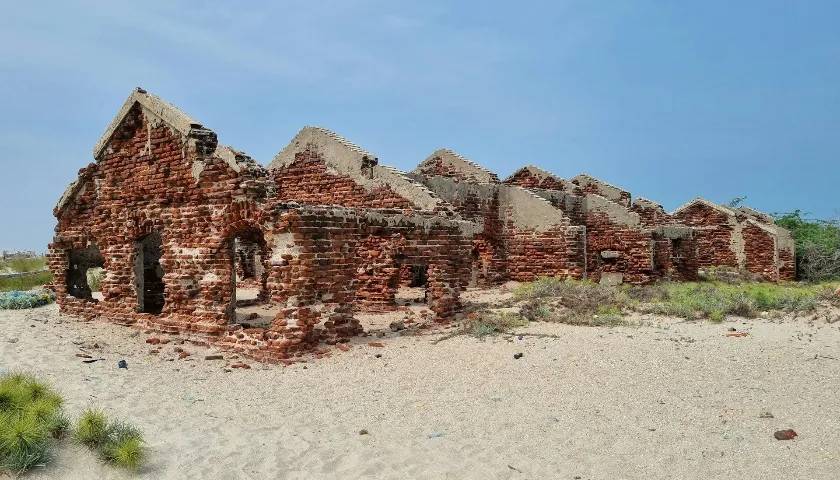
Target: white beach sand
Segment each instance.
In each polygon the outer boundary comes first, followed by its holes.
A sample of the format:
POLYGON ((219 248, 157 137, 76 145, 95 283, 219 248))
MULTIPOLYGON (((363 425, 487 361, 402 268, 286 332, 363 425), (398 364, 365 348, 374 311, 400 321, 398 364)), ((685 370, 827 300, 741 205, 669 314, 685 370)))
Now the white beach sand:
POLYGON ((87 406, 101 407, 113 416, 132 421, 143 430, 149 446, 149 465, 135 475, 102 464, 88 451, 64 440, 54 462, 26 477, 34 479, 353 479, 357 478, 486 479, 837 479, 840 469, 840 323, 797 320, 711 323, 653 319, 648 326, 601 328, 534 323, 520 332, 550 334, 560 338, 499 336, 482 341, 462 335, 432 344, 449 330, 421 330, 415 335, 358 338, 347 353, 332 347, 332 356, 286 367, 248 362, 253 368, 224 371, 223 366, 244 360, 225 352, 225 361, 204 360, 204 355, 217 351, 187 344, 188 359, 178 360, 174 343, 159 346, 162 353, 151 356, 144 332, 103 322, 83 322, 59 316, 54 305, 28 311, 0 311, 0 361, 3 369, 28 370, 47 379, 66 397, 66 411, 74 417, 87 406), (792 441, 775 441, 772 432, 791 427, 800 435, 792 441), (76 355, 81 348, 105 360, 86 365, 76 355), (749 333, 743 338, 725 336, 730 326, 749 333), (129 369, 117 369, 119 359, 127 360, 129 369), (381 341, 385 347, 368 346, 369 341, 381 341), (763 412, 771 412, 774 418, 759 418, 763 412))

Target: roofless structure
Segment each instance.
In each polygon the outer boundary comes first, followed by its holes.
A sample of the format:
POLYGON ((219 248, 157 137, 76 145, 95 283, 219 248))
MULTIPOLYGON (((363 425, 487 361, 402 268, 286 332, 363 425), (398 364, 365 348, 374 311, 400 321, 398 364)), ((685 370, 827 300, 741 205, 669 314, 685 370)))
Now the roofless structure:
POLYGON ((436 150, 410 174, 381 164, 378 157, 324 127, 305 127, 264 168, 240 150, 219 144, 216 133, 167 102, 141 89, 133 91, 94 147, 93 162, 81 169, 53 209, 58 222, 48 257, 58 304, 64 313, 182 334, 266 360, 279 360, 316 347, 319 342, 337 343, 362 332, 356 313, 396 309, 396 292, 403 287, 419 288, 437 320, 445 323, 461 314, 460 292, 472 285, 493 285, 509 280, 527 281, 542 276, 593 279, 611 283, 693 278, 701 266, 728 265, 754 273, 769 281, 793 278, 793 248, 789 234, 761 213, 745 209, 736 211, 698 200, 669 214, 653 202, 641 199, 631 202, 630 193, 584 174, 569 181, 529 165, 502 182, 495 174, 449 149, 436 150), (100 293, 91 292, 86 273, 92 268, 104 269, 100 293))

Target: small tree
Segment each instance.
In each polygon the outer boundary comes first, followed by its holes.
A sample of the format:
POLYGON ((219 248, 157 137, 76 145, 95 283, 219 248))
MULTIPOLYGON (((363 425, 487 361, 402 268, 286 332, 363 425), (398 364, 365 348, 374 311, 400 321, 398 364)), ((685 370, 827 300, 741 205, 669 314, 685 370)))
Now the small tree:
POLYGON ((775 215, 777 224, 791 231, 796 245, 796 259, 798 275, 802 280, 817 281, 835 279, 840 279, 840 219, 830 220, 818 220, 808 219, 799 209, 789 213, 775 215))

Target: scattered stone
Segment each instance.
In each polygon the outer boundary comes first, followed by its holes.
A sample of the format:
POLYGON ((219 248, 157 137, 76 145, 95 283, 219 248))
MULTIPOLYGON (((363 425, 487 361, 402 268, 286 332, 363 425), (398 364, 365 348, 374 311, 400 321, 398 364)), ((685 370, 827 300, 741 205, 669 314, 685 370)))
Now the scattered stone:
POLYGON ((730 327, 729 326, 728 331, 732 332, 736 331, 736 328, 734 327, 730 327))
POLYGON ((379 342, 370 342, 367 344, 371 347, 381 348, 385 346, 383 343, 379 342))
POLYGON ((390 323, 389 328, 394 332, 400 331, 405 329, 405 322, 401 320, 399 320, 390 323))
POLYGON ((223 358, 224 358, 222 354, 209 354, 211 355, 207 355, 203 358, 206 360, 223 360, 223 358))
POLYGON ((785 430, 779 430, 774 433, 774 437, 778 440, 790 440, 799 435, 792 429, 787 429, 785 430))
POLYGON ((118 362, 118 368, 123 369, 127 369, 128 367, 128 365, 126 360, 123 359, 118 362))
POLYGON ((231 365, 231 368, 249 369, 252 367, 248 364, 244 363, 237 363, 231 365))
POLYGON ((181 350, 178 355, 179 360, 180 359, 183 359, 191 355, 189 352, 181 350))
POLYGON ((429 434, 428 437, 430 439, 443 437, 444 435, 444 433, 437 432, 435 433, 429 434))
POLYGON ((84 353, 76 353, 75 356, 81 358, 93 358, 92 356, 84 353))
POLYGON ((513 357, 514 359, 518 359, 522 358, 524 354, 521 352, 514 354, 513 357))
POLYGON ((161 343, 161 339, 156 337, 149 337, 151 338, 147 338, 145 342, 148 344, 156 345, 161 343))
POLYGON ((728 337, 744 337, 748 336, 748 333, 746 332, 730 332, 725 335, 728 337))
POLYGON ((7 339, 8 344, 9 343, 13 343, 13 344, 18 342, 19 340, 18 338, 14 337, 7 339))
POLYGON ((382 354, 377 353, 376 355, 375 353, 375 358, 381 358, 382 356, 382 354))
POLYGON ((350 346, 345 343, 337 343, 336 346, 339 349, 346 352, 347 350, 348 352, 351 348, 350 346))
POLYGON ((759 416, 759 418, 774 418, 774 415, 770 412, 762 412, 759 416))
POLYGON ((363 429, 359 430, 359 435, 369 435, 369 433, 366 429, 363 429))

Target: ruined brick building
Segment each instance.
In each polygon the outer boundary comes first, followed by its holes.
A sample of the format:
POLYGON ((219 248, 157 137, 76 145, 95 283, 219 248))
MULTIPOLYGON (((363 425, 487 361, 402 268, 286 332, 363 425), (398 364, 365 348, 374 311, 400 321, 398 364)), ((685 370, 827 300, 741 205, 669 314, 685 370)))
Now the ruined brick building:
POLYGON ((264 359, 282 359, 326 342, 335 343, 363 331, 354 312, 394 310, 397 291, 404 286, 422 288, 428 308, 443 322, 461 313, 460 293, 467 287, 496 285, 509 280, 525 281, 544 276, 586 278, 609 283, 645 283, 661 279, 694 279, 701 267, 724 265, 752 272, 767 280, 791 279, 795 275, 791 236, 765 215, 746 208, 733 210, 698 199, 668 215, 661 206, 583 174, 567 181, 535 167, 524 167, 505 180, 450 150, 436 150, 410 174, 380 164, 376 156, 328 130, 305 126, 266 168, 236 149, 218 144, 217 134, 166 102, 138 88, 131 94, 94 148, 93 162, 81 170, 53 210, 58 222, 48 258, 60 310, 83 317, 102 317, 155 330, 183 334, 264 359), (92 293, 86 273, 95 266, 105 270, 99 294, 92 293), (247 307, 261 304, 270 316, 257 323, 247 307))

